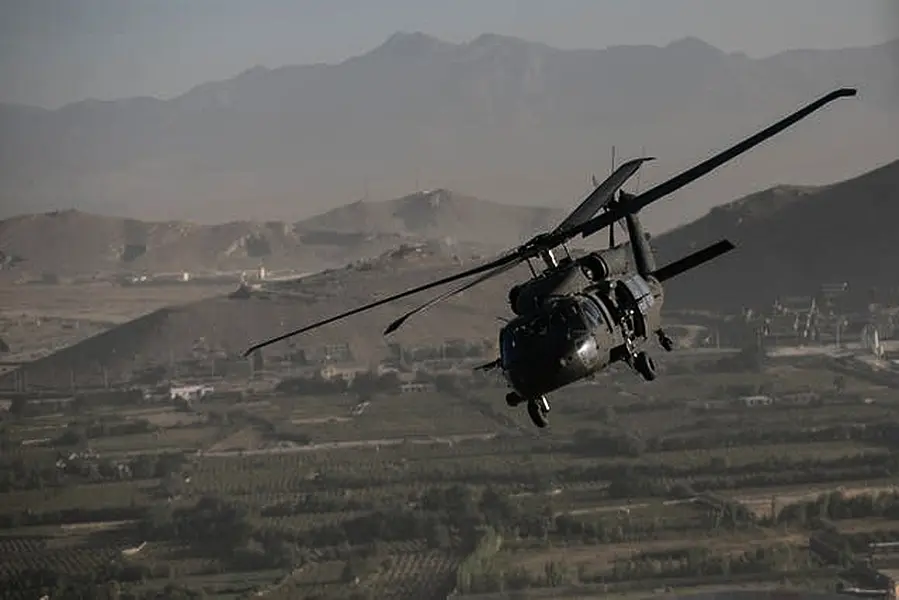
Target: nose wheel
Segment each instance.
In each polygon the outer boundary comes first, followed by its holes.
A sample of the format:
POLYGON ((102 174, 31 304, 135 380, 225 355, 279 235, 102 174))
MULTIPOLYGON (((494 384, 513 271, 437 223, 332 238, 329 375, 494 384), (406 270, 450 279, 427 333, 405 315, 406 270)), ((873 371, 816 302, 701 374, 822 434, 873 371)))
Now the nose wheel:
POLYGON ((647 381, 653 381, 656 377, 656 367, 654 361, 651 356, 644 351, 637 353, 633 360, 633 368, 647 381))
POLYGON ((514 391, 507 393, 506 398, 507 405, 514 408, 521 404, 526 402, 528 414, 535 426, 539 428, 545 428, 548 424, 547 415, 551 408, 548 399, 543 395, 535 399, 525 399, 514 391))
POLYGON ((533 399, 529 399, 527 402, 527 410, 530 417, 535 426, 539 428, 545 428, 548 424, 548 420, 547 415, 551 408, 546 396, 540 396, 539 398, 533 399))

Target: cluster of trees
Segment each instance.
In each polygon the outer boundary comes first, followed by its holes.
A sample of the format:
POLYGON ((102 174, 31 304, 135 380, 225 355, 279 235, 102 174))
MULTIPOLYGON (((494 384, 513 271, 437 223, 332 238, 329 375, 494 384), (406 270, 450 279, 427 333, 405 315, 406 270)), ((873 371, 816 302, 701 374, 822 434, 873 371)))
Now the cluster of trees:
POLYGON ((19 597, 81 598, 96 598, 100 600, 123 600, 127 598, 139 598, 122 593, 122 583, 137 583, 157 574, 152 572, 147 566, 129 565, 121 561, 113 561, 92 573, 80 575, 68 575, 48 569, 28 569, 4 580, 0 580, 0 586, 9 597, 19 597))
POLYGON ((363 545, 374 540, 385 542, 408 541, 425 539, 432 548, 447 548, 455 545, 456 539, 465 548, 471 548, 478 538, 480 529, 489 526, 500 532, 515 531, 517 535, 540 537, 545 536, 551 525, 550 512, 546 510, 538 511, 523 511, 506 496, 488 488, 480 494, 464 484, 448 487, 435 487, 426 491, 412 507, 381 510, 340 523, 327 525, 299 534, 274 530, 266 533, 310 548, 346 545, 363 545))
MULTIPOLYGON (((608 496, 614 498, 653 497, 670 496, 683 486, 671 482, 689 480, 694 493, 749 487, 768 487, 798 484, 887 478, 899 471, 899 455, 875 454, 849 456, 833 459, 801 458, 767 458, 751 463, 733 465, 726 457, 711 457, 706 464, 677 465, 658 462, 604 461, 589 465, 575 465, 564 468, 552 475, 557 483, 609 481, 608 496)), ((499 470, 494 467, 471 462, 446 465, 431 465, 415 472, 416 481, 437 486, 455 482, 477 485, 519 484, 530 475, 534 483, 541 483, 541 473, 531 474, 517 470, 499 470)), ((319 486, 322 492, 333 488, 362 489, 406 481, 409 473, 385 471, 376 472, 348 470, 330 474, 326 481, 310 482, 310 486, 319 486)))
POLYGON ((856 480, 866 478, 877 479, 889 477, 899 470, 899 455, 881 454, 848 456, 829 460, 809 458, 798 459, 782 458, 768 458, 755 462, 732 466, 726 458, 713 457, 705 465, 692 465, 605 463, 587 467, 577 466, 565 468, 558 475, 558 480, 568 482, 605 480, 610 481, 609 496, 616 497, 661 496, 670 494, 670 485, 666 482, 675 479, 691 479, 692 487, 698 492, 746 487, 765 487, 816 482, 856 480))
POLYGON ((475 593, 489 587, 491 575, 494 575, 493 562, 502 546, 503 537, 491 527, 486 527, 476 547, 459 566, 456 575, 456 589, 463 594, 475 593))
POLYGON ((180 472, 187 459, 182 452, 170 452, 157 455, 139 455, 128 460, 117 462, 107 459, 75 458, 71 460, 65 460, 65 464, 60 471, 69 476, 78 476, 89 481, 130 479, 141 480, 158 478, 165 479, 180 472))
MULTIPOLYGON (((80 575, 68 575, 47 569, 31 569, 19 572, 13 577, 0 581, 0 587, 10 597, 90 598, 100 600, 148 600, 160 597, 157 592, 131 593, 123 588, 129 584, 137 584, 151 578, 167 578, 172 576, 171 569, 166 565, 149 566, 140 564, 132 564, 122 560, 114 560, 92 573, 80 575)), ((162 597, 175 600, 205 597, 202 593, 170 584, 162 590, 162 597)))
POLYGON ((287 420, 274 421, 243 409, 234 409, 223 412, 214 411, 209 413, 209 422, 225 428, 236 429, 251 425, 263 435, 266 439, 278 441, 285 441, 303 445, 309 444, 311 440, 310 436, 299 427, 287 420))
POLYGON ((174 509, 168 504, 155 505, 146 511, 139 523, 139 532, 146 541, 165 540, 176 540, 206 549, 238 570, 249 570, 292 567, 296 559, 295 549, 293 545, 258 532, 249 519, 249 513, 244 507, 212 496, 204 496, 192 508, 174 509))
POLYGON ((618 430, 601 431, 594 429, 580 429, 573 434, 567 445, 570 453, 586 456, 633 457, 640 457, 647 449, 646 442, 636 435, 618 430))
POLYGON ((875 518, 874 517, 899 520, 899 493, 862 494, 849 496, 837 491, 827 494, 823 494, 812 501, 795 503, 785 507, 778 513, 777 522, 805 525, 822 519, 833 520, 875 518))
POLYGON ((117 507, 89 509, 85 508, 73 508, 39 512, 25 511, 17 513, 0 514, 0 529, 9 529, 17 527, 43 525, 59 525, 106 521, 128 520, 139 519, 143 516, 146 508, 139 506, 123 506, 117 507))
POLYGON ((170 452, 161 454, 142 454, 125 461, 115 462, 109 459, 98 459, 79 457, 62 459, 62 464, 49 464, 39 461, 26 463, 21 457, 0 460, 0 493, 15 490, 35 490, 87 481, 116 481, 124 479, 165 479, 180 472, 187 459, 182 452, 170 452))
POLYGON ((371 510, 375 507, 370 501, 359 500, 351 497, 349 498, 323 495, 314 493, 307 493, 293 501, 287 501, 264 507, 261 512, 262 517, 284 517, 302 514, 311 514, 327 512, 341 512, 371 510))
POLYGON ((457 589, 463 593, 478 594, 495 593, 533 588, 550 588, 581 584, 612 583, 639 580, 711 577, 730 577, 799 570, 812 566, 806 554, 793 552, 788 546, 780 544, 767 547, 759 547, 734 555, 715 555, 709 548, 694 546, 675 548, 662 552, 641 554, 628 559, 617 560, 611 570, 591 570, 583 564, 575 570, 563 561, 547 561, 542 570, 534 572, 517 565, 503 568, 488 560, 473 563, 465 570, 461 569, 457 589))
POLYGON ((646 443, 647 450, 651 452, 697 450, 714 448, 782 444, 833 442, 849 440, 890 446, 899 442, 899 423, 890 422, 863 425, 843 424, 831 426, 810 428, 795 428, 789 427, 775 430, 752 427, 723 431, 708 431, 698 435, 672 437, 664 436, 648 439, 646 443))
MULTIPOLYGON (((107 459, 75 458, 71 460, 65 459, 62 468, 52 461, 25 461, 20 457, 0 457, 0 493, 18 490, 41 489, 91 481, 116 480, 126 478, 143 480, 157 478, 165 480, 180 473, 187 461, 186 456, 179 451, 159 454, 141 455, 117 463, 107 459)), ((43 513, 39 515, 31 512, 0 517, 0 527, 4 526, 5 518, 19 524, 30 523, 57 515, 68 523, 80 522, 78 508, 73 511, 43 513)), ((98 511, 84 510, 85 520, 103 520, 94 516, 98 511)), ((113 519, 126 517, 109 517, 113 519)))
POLYGON ((709 548, 691 547, 650 555, 644 554, 633 559, 616 561, 612 572, 593 577, 591 583, 599 579, 609 582, 638 579, 725 576, 767 573, 775 571, 789 571, 810 566, 807 554, 794 552, 785 543, 766 547, 757 547, 735 555, 716 555, 709 548))
POLYGON ((899 423, 889 422, 866 424, 843 424, 824 427, 769 429, 750 427, 733 430, 712 429, 713 421, 708 431, 693 435, 661 436, 645 438, 611 427, 599 429, 582 429, 575 432, 568 441, 555 444, 550 450, 554 452, 565 451, 581 456, 638 457, 648 452, 689 451, 724 448, 749 447, 760 445, 835 442, 851 440, 890 447, 899 447, 899 423))
POLYGON ((134 419, 136 420, 119 421, 97 420, 85 423, 81 423, 77 421, 70 423, 64 431, 52 442, 54 446, 68 447, 77 446, 82 446, 90 439, 148 433, 152 433, 160 429, 145 419, 134 419))

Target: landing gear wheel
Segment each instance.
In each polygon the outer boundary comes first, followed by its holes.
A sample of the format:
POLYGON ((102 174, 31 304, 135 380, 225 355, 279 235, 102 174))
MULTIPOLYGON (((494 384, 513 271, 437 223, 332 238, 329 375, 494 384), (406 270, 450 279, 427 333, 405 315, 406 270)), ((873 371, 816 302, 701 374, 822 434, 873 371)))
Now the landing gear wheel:
POLYGON ((656 377, 656 368, 653 360, 646 352, 642 351, 634 357, 634 367, 641 376, 647 381, 653 381, 656 377))
POLYGON ((515 407, 521 404, 525 400, 515 392, 510 392, 506 394, 506 398, 507 405, 511 407, 515 407))
POLYGON ((545 428, 548 424, 548 420, 546 416, 550 409, 549 404, 545 397, 537 399, 532 399, 527 402, 527 410, 530 417, 535 426, 539 428, 545 428))

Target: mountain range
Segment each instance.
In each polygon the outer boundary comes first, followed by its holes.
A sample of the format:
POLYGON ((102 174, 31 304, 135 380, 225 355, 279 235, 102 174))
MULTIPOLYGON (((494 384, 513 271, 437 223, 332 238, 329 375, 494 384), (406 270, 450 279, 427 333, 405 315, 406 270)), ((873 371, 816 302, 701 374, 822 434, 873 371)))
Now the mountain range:
POLYGON ((860 97, 825 111, 679 195, 676 203, 664 203, 647 214, 649 229, 658 232, 700 216, 718 203, 781 183, 831 184, 899 156, 899 40, 867 48, 791 51, 760 59, 727 53, 691 37, 665 46, 620 46, 597 50, 565 50, 489 33, 463 44, 451 44, 421 33, 397 33, 370 52, 339 63, 251 69, 229 80, 205 83, 174 99, 137 98, 79 102, 56 110, 0 105, 0 216, 70 209, 148 220, 241 221, 299 221, 362 197, 380 199, 401 197, 408 189, 443 188, 508 204, 568 207, 584 192, 590 173, 608 170, 610 145, 617 145, 619 156, 636 156, 642 149, 659 158, 645 172, 643 185, 658 181, 837 86, 858 86, 860 97))
MULTIPOLYGON (((666 305, 670 308, 699 308, 734 311, 744 307, 762 308, 780 295, 813 294, 822 283, 848 283, 852 291, 899 287, 899 274, 894 267, 899 257, 893 224, 899 221, 899 160, 849 180, 822 187, 778 186, 716 208, 697 221, 651 238, 660 266, 726 236, 737 244, 735 251, 666 283, 666 305)), ((83 384, 102 381, 102 365, 110 376, 121 379, 144 366, 191 357, 196 344, 232 355, 244 350, 250 343, 314 321, 474 265, 476 257, 462 257, 433 242, 417 249, 399 248, 346 267, 322 272, 298 281, 272 284, 270 293, 248 297, 220 297, 156 311, 26 366, 29 381, 68 386, 73 370, 83 384)), ((506 302, 509 286, 530 276, 526 267, 520 266, 416 317, 416 326, 406 326, 391 339, 406 344, 438 343, 449 337, 479 339, 495 335, 498 317, 508 313, 506 302)), ((347 341, 363 363, 388 352, 382 330, 393 318, 432 296, 422 294, 303 335, 290 343, 303 346, 347 341)), ((603 233, 587 240, 592 248, 604 248, 606 237, 603 233)), ((334 227, 340 224, 339 211, 324 219, 334 227)), ((276 354, 288 348, 274 346, 270 352, 276 354)))

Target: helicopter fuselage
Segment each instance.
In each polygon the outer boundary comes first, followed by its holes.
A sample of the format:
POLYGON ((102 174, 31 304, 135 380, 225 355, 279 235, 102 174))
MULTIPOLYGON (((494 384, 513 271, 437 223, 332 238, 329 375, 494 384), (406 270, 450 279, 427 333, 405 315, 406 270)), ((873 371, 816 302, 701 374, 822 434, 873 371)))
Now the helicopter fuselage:
POLYGON ((536 398, 589 376, 617 361, 631 362, 650 335, 660 330, 663 287, 655 278, 627 272, 627 265, 622 263, 615 279, 606 278, 613 273, 590 271, 599 265, 612 263, 626 251, 625 246, 590 254, 576 261, 561 265, 513 289, 509 299, 517 316, 500 330, 500 367, 509 386, 522 399, 536 398))

